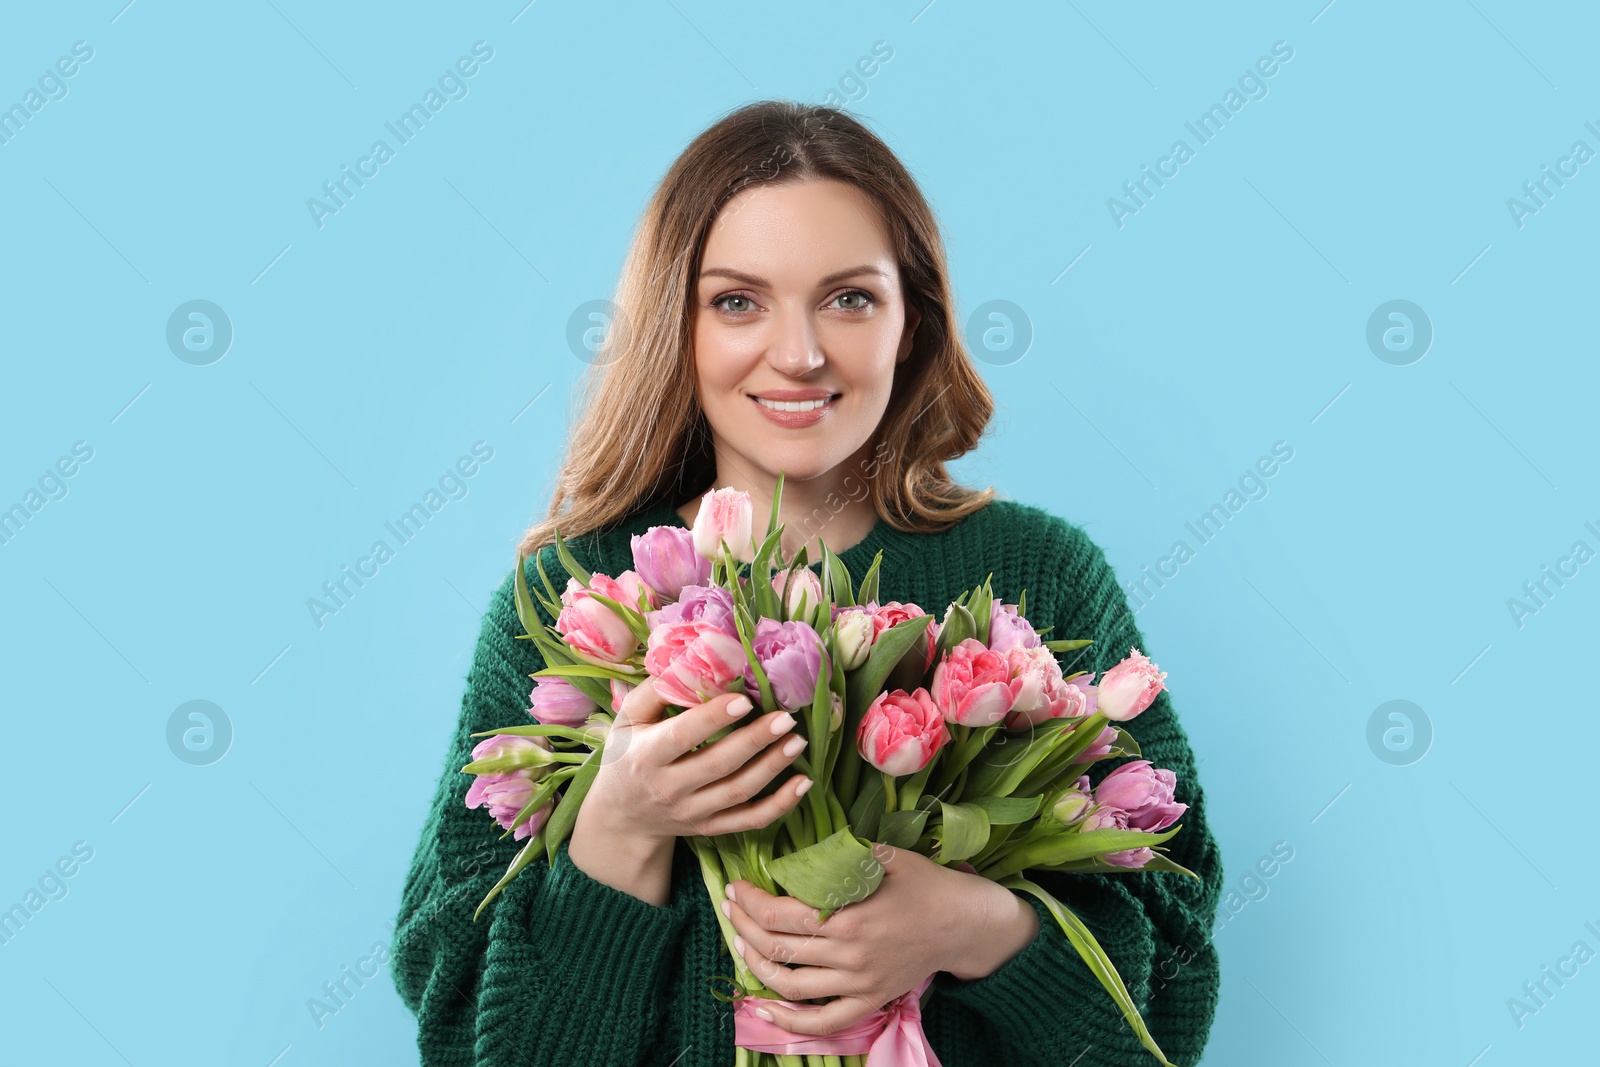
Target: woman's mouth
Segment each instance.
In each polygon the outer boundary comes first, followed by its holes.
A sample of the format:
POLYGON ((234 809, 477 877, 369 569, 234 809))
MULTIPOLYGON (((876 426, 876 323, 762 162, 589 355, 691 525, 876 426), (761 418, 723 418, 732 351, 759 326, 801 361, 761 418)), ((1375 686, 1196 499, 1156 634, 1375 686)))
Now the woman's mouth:
POLYGON ((834 394, 827 397, 802 400, 778 400, 757 396, 750 397, 770 421, 787 428, 801 428, 814 425, 827 415, 841 394, 834 394))

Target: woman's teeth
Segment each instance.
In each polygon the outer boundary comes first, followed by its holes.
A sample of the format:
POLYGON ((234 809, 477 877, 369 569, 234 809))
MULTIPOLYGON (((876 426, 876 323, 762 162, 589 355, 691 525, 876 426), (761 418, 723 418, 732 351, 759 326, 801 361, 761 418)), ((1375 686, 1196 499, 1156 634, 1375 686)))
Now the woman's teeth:
POLYGON ((808 411, 823 407, 832 402, 833 398, 802 401, 775 401, 760 397, 756 397, 759 403, 767 407, 775 410, 797 412, 808 411))

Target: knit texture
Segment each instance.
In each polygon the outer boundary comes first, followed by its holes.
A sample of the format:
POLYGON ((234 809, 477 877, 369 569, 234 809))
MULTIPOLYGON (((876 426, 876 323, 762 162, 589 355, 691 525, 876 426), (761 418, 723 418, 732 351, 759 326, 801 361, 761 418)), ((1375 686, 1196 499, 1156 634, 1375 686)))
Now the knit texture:
MULTIPOLYGON (((482 811, 465 808, 472 733, 529 721, 530 674, 544 666, 536 646, 520 634, 509 569, 484 617, 452 742, 405 886, 392 947, 392 971, 398 990, 418 1019, 420 1056, 426 1065, 722 1067, 734 1063, 732 1006, 711 994, 731 987, 713 976, 733 974, 695 857, 681 838, 674 853, 671 898, 661 907, 592 879, 571 862, 564 842, 552 865, 539 858, 521 873, 475 924, 471 913, 520 848, 482 811)), ((1111 957, 1158 1043, 1173 1063, 1186 1067, 1200 1060, 1220 993, 1218 956, 1210 936, 1224 873, 1189 744, 1166 691, 1127 726, 1150 762, 1177 772, 1176 798, 1190 805, 1169 854, 1201 879, 1166 873, 1098 875, 1029 874, 1082 918, 1111 957)), ((1093 638, 1093 645, 1061 657, 1065 671, 1106 671, 1136 646, 1151 656, 1108 561, 1082 529, 1037 507, 997 499, 946 531, 932 535, 897 531, 881 519, 865 539, 839 554, 857 582, 881 549, 880 601, 915 602, 933 614, 991 573, 994 595, 1012 604, 1026 591, 1025 615, 1051 638, 1093 638)), ((1040 901, 1023 893, 1040 917, 1039 935, 993 974, 968 982, 939 971, 922 1014, 928 1040, 945 1067, 1105 1067, 1154 1063, 1040 901)), ((586 568, 614 575, 632 567, 630 537, 656 525, 685 526, 670 503, 637 512, 608 530, 569 540, 574 556, 586 568)), ((568 578, 551 545, 541 552, 542 566, 560 591, 568 578)), ((1095 763, 1090 776, 1096 783, 1125 757, 1095 763)), ((527 580, 540 581, 530 559, 527 580)))

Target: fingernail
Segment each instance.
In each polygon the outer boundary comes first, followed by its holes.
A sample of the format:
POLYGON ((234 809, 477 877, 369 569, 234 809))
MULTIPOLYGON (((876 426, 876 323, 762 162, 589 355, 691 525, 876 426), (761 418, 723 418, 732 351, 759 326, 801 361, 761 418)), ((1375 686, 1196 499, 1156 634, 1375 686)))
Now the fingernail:
POLYGON ((735 950, 741 954, 745 951, 745 945, 741 936, 736 934, 734 938, 734 944, 735 950))
POLYGON ((728 883, 725 887, 725 895, 728 900, 736 900, 735 890, 732 883, 728 883))
POLYGON ((806 739, 802 736, 797 735, 784 743, 782 750, 784 755, 791 757, 799 753, 806 745, 806 739))
POLYGON ((730 717, 738 717, 743 715, 750 711, 753 705, 748 696, 741 696, 727 704, 727 710, 730 717))
POLYGON ((772 732, 776 735, 781 734, 789 729, 794 725, 796 720, 792 714, 786 712, 772 722, 772 732))
POLYGON ((802 778, 796 788, 796 796, 803 796, 811 787, 813 783, 810 778, 802 778))
POLYGON ((724 915, 731 918, 731 906, 728 900, 724 900, 720 906, 724 915))
POLYGON ((756 1014, 763 1019, 767 1021, 773 1021, 773 1016, 766 1008, 758 1007, 754 1009, 756 1014))

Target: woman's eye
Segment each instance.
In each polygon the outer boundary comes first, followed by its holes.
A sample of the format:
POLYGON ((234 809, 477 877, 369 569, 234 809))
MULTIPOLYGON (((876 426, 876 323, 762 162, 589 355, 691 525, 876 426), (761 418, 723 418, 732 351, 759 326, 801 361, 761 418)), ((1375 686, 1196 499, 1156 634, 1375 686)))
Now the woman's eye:
POLYGON ((852 311, 861 310, 873 302, 870 294, 858 289, 844 291, 835 301, 841 301, 854 299, 860 302, 852 306, 844 306, 843 310, 852 311))
POLYGON ((749 307, 729 307, 727 301, 742 301, 746 304, 750 304, 750 298, 740 294, 728 294, 717 298, 711 302, 713 307, 718 307, 736 314, 750 310, 749 307))

